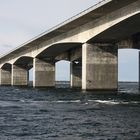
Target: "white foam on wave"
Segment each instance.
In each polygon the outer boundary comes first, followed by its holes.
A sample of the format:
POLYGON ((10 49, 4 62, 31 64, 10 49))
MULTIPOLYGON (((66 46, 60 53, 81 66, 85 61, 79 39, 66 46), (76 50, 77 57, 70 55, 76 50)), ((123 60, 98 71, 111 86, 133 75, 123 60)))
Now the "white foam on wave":
POLYGON ((120 101, 108 100, 87 100, 90 102, 94 102, 103 104, 112 105, 125 104, 139 104, 140 102, 136 101, 132 101, 128 102, 124 101, 120 101))
POLYGON ((129 103, 136 104, 140 104, 140 102, 136 101, 132 101, 129 103))
POLYGON ((19 91, 21 89, 15 89, 15 91, 19 91))
MULTIPOLYGON (((46 104, 50 103, 48 104, 53 103, 78 103, 82 101, 78 100, 63 100, 49 101, 45 101, 41 100, 43 101, 26 101, 27 102, 34 105, 35 104, 43 104, 48 103, 46 104)), ((20 100, 21 102, 25 102, 24 100, 20 100)))
POLYGON ((118 102, 111 100, 94 100, 95 102, 100 103, 111 105, 121 104, 119 103, 121 102, 118 102))
POLYGON ((25 102, 25 100, 21 99, 20 102, 25 102))
MULTIPOLYGON (((88 105, 90 102, 104 104, 108 105, 112 105, 125 104, 123 105, 128 104, 140 104, 140 102, 138 101, 132 101, 126 102, 128 101, 122 101, 108 100, 86 100, 88 101, 84 102, 85 105, 88 105)), ((59 104, 64 103, 83 103, 81 100, 63 100, 49 101, 33 101, 29 100, 31 101, 20 100, 20 102, 25 103, 27 102, 33 105, 49 104, 54 103, 61 103, 59 104)), ((0 105, 2 104, 6 104, 5 105, 8 103, 1 103, 0 101, 0 105)))
POLYGON ((59 100, 57 101, 53 101, 51 102, 58 103, 77 103, 82 101, 78 100, 59 100))

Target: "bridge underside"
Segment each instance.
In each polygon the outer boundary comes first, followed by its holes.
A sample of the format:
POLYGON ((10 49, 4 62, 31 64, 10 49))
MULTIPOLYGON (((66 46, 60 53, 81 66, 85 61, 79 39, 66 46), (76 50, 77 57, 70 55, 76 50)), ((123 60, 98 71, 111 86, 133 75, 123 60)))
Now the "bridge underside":
POLYGON ((123 40, 131 39, 133 44, 133 46, 131 47, 139 49, 140 47, 140 19, 139 21, 140 17, 140 14, 136 14, 136 15, 131 17, 131 18, 126 19, 125 21, 121 22, 114 26, 113 26, 110 28, 99 34, 93 38, 92 38, 87 42, 94 43, 117 43, 123 40))
POLYGON ((87 43, 75 43, 69 44, 71 43, 60 44, 54 45, 53 48, 44 50, 39 56, 35 58, 27 57, 22 57, 18 59, 15 63, 11 64, 5 64, 1 67, 0 76, 1 74, 0 81, 0 85, 6 85, 23 86, 28 85, 28 72, 33 66, 33 87, 55 87, 55 62, 62 60, 67 60, 71 62, 71 88, 81 88, 84 90, 117 90, 118 86, 118 48, 125 42, 127 45, 124 47, 133 48, 139 48, 138 44, 139 42, 139 32, 132 32, 135 33, 125 37, 122 41, 120 35, 118 39, 111 39, 119 36, 115 35, 109 39, 107 37, 114 30, 110 30, 105 32, 99 36, 95 37, 95 41, 93 38, 87 43), (60 48, 59 52, 58 56, 55 51, 55 50, 60 48), (99 43, 99 39, 101 40, 99 43))
POLYGON ((5 57, 3 66, 1 66, 0 71, 0 85, 28 85, 28 73, 31 68, 33 68, 33 87, 55 87, 55 62, 62 60, 67 60, 71 62, 71 87, 76 87, 81 88, 84 90, 117 90, 118 84, 118 48, 133 48, 140 49, 140 10, 139 12, 140 0, 129 1, 114 0, 109 3, 115 4, 114 6, 110 7, 108 2, 108 4, 104 7, 97 9, 93 12, 88 12, 84 19, 79 18, 75 21, 76 20, 72 21, 71 24, 67 24, 35 40, 18 49, 9 55, 14 59, 11 64, 7 64, 10 62, 8 56, 5 57), (27 56, 27 54, 32 57, 27 57, 20 55, 22 54, 21 49, 27 56), (19 53, 18 57, 21 57, 16 60, 16 52, 19 53), (23 49, 27 49, 25 53, 23 49), (73 26, 72 23, 76 23, 73 26), (76 26, 80 24, 80 27, 76 26), (104 14, 102 10, 104 10, 104 14), (77 22, 81 21, 81 23, 77 22), (88 22, 86 21, 91 20, 88 22))

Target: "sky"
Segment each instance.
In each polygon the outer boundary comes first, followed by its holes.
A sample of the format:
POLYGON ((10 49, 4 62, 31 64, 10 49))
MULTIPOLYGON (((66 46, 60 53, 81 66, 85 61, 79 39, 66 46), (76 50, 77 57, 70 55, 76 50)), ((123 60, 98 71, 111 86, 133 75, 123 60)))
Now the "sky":
MULTIPOLYGON (((86 9, 97 3, 102 0, 46 0, 0 0, 0 55, 2 55, 36 36, 54 26, 73 16, 86 9)), ((124 81, 137 81, 138 79, 138 51, 136 50, 119 50, 119 64, 118 68, 119 72, 119 80, 124 81)), ((69 78, 69 65, 71 65, 67 62, 61 62, 57 64, 56 65, 56 80, 68 80, 69 78)))

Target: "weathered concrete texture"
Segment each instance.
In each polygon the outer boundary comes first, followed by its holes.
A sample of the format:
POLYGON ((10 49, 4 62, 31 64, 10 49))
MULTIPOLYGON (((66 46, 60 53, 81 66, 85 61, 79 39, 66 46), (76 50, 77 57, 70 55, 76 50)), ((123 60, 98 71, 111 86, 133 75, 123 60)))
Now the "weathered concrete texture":
POLYGON ((71 62, 71 87, 74 88, 78 88, 82 87, 82 66, 81 61, 75 61, 71 62))
POLYGON ((69 52, 66 52, 62 53, 56 56, 55 59, 57 61, 65 60, 69 60, 69 52))
POLYGON ((28 70, 25 69, 19 66, 13 65, 12 66, 12 85, 15 86, 24 86, 28 85, 28 70))
POLYGON ((139 53, 139 90, 140 88, 140 51, 139 53))
POLYGON ((87 90, 113 90, 117 89, 118 81, 118 76, 117 52, 117 47, 114 46, 109 44, 87 44, 87 43, 83 45, 82 52, 83 55, 82 60, 83 65, 82 70, 82 89, 87 90))
POLYGON ((37 58, 34 58, 33 67, 33 86, 36 87, 51 87, 55 86, 55 65, 52 63, 48 63, 44 61, 37 58))
POLYGON ((70 61, 73 61, 78 59, 82 57, 82 44, 81 47, 75 48, 70 51, 70 61))
POLYGON ((0 69, 0 85, 11 85, 11 71, 6 70, 2 69, 0 69))
POLYGON ((134 42, 132 38, 129 38, 125 40, 121 40, 121 41, 117 43, 118 49, 129 48, 133 48, 134 44, 134 42))

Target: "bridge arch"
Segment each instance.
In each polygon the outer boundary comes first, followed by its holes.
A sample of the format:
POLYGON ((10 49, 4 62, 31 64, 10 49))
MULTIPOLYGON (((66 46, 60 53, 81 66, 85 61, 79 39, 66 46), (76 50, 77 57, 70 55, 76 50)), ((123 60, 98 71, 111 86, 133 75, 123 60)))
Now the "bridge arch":
POLYGON ((23 56, 22 56, 19 58, 13 63, 12 68, 12 85, 19 86, 17 85, 23 86, 27 86, 29 83, 29 71, 33 66, 33 57, 23 56))
POLYGON ((19 66, 28 70, 32 68, 33 66, 33 57, 26 56, 22 56, 17 59, 16 60, 16 61, 12 64, 15 65, 19 66))
POLYGON ((49 61, 50 60, 51 60, 60 54, 65 53, 63 52, 68 52, 73 49, 75 48, 82 47, 82 43, 76 42, 66 42, 64 43, 57 43, 45 48, 40 53, 36 55, 36 58, 44 59, 49 61))
POLYGON ((11 85, 11 79, 12 65, 9 63, 5 63, 1 66, 0 71, 0 85, 11 85))
POLYGON ((1 69, 3 69, 11 71, 12 67, 12 64, 8 63, 4 63, 1 67, 1 69))
POLYGON ((30 59, 18 56, 25 55, 36 57, 32 61, 34 68, 34 80, 36 84, 35 86, 52 86, 54 83, 54 67, 55 62, 66 59, 72 62, 76 66, 76 70, 81 69, 79 65, 81 61, 80 57, 82 51, 82 60, 83 64, 82 69, 82 89, 117 89, 117 53, 118 49, 116 44, 117 44, 123 40, 131 40, 130 47, 136 48, 140 48, 140 25, 140 1, 136 0, 130 1, 113 0, 111 1, 104 1, 94 7, 87 10, 73 18, 53 28, 47 32, 45 32, 22 45, 8 54, 2 57, 0 63, 12 62, 12 79, 13 83, 22 80, 21 84, 25 85, 27 77, 25 76, 27 72, 30 67, 30 59), (49 78, 43 79, 47 74, 49 78), (112 81, 107 80, 112 78, 112 81), (79 50, 82 48, 83 51, 79 50))
MULTIPOLYGON (((74 66, 73 63, 73 62, 81 60, 82 54, 82 43, 76 42, 69 42, 65 43, 61 43, 55 44, 46 48, 40 53, 36 56, 36 65, 39 65, 39 63, 50 67, 52 68, 48 68, 48 72, 46 72, 46 73, 50 73, 51 70, 52 76, 51 80, 52 78, 55 81, 56 77, 55 79, 56 75, 54 74, 58 73, 56 71, 56 67, 58 63, 56 62, 59 62, 63 60, 65 62, 63 63, 68 62, 67 64, 69 68, 69 70, 67 71, 71 72, 71 76, 72 74, 72 67, 74 72, 74 69, 75 68, 75 72, 81 74, 81 72, 77 71, 80 70, 82 66, 78 70, 77 67, 76 66, 79 64, 82 64, 78 62, 78 63, 75 67, 74 66)), ((54 84, 54 82, 52 81, 51 82, 53 86, 54 84)), ((81 75, 80 76, 80 82, 81 80, 81 75)), ((71 81, 73 81, 72 79, 71 77, 71 81)), ((75 80, 77 79, 79 78, 75 78, 75 80)), ((42 68, 45 69, 45 68, 46 67, 42 68)), ((45 73, 45 71, 43 72, 45 73)), ((47 75, 46 78, 47 79, 47 75)), ((46 81, 47 84, 47 80, 46 81)), ((37 66, 36 67, 37 69, 37 66)), ((64 67, 65 69, 65 66, 64 67)), ((73 76, 74 78, 74 75, 73 76)), ((81 84, 80 85, 81 87, 81 84)))

